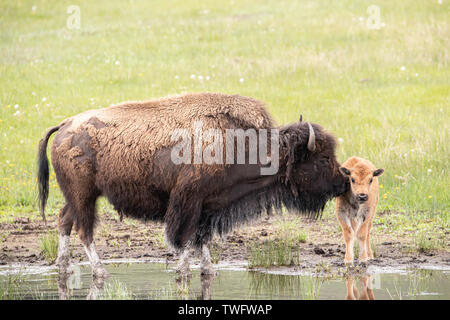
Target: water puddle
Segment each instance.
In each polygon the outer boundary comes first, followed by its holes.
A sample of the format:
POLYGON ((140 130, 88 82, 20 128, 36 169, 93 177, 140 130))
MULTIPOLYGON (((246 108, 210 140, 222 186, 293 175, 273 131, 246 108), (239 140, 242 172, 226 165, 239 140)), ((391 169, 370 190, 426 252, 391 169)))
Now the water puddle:
POLYGON ((362 273, 344 276, 319 276, 310 272, 290 270, 268 270, 248 271, 244 264, 219 264, 219 275, 215 277, 200 276, 199 270, 194 268, 191 277, 179 277, 173 270, 173 266, 158 262, 118 261, 111 261, 105 266, 111 277, 104 281, 92 279, 90 266, 85 264, 74 265, 74 273, 67 279, 59 279, 56 268, 50 267, 20 266, 16 265, 0 267, 0 299, 57 299, 61 298, 82 299, 90 298, 105 299, 344 299, 348 298, 373 299, 450 299, 450 270, 440 270, 436 268, 408 270, 409 269, 369 268, 362 273))

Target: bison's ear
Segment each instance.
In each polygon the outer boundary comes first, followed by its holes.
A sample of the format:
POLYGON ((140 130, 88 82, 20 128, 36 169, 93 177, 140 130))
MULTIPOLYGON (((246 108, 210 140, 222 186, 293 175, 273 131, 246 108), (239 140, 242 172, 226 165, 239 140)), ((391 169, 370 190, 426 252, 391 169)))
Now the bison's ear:
POLYGON ((380 169, 375 170, 373 174, 374 177, 382 175, 384 173, 384 169, 380 168, 380 169))
POLYGON ((344 167, 340 167, 339 169, 344 176, 348 176, 350 175, 350 171, 346 168, 344 167))

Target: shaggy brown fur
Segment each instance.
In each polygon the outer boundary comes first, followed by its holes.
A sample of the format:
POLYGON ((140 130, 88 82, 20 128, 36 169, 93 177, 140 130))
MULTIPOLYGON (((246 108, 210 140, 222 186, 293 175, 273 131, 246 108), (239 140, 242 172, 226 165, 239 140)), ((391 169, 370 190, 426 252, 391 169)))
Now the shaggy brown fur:
MULTIPOLYGON (((254 218, 273 207, 285 206, 303 212, 316 212, 322 209, 327 200, 346 191, 346 180, 339 172, 335 154, 335 139, 318 125, 313 125, 316 136, 316 150, 310 153, 306 147, 309 135, 307 123, 298 123, 282 128, 280 135, 280 170, 275 176, 261 176, 259 172, 261 164, 249 165, 185 165, 176 165, 169 159, 172 147, 171 134, 175 129, 183 128, 191 130, 195 121, 203 121, 203 129, 215 128, 223 131, 230 128, 273 128, 274 123, 261 102, 247 97, 214 93, 200 93, 177 96, 145 102, 133 102, 98 110, 91 110, 65 120, 60 124, 51 149, 52 161, 58 182, 67 202, 60 213, 59 226, 61 234, 68 235, 74 225, 85 245, 92 242, 95 219, 95 200, 102 195, 107 197, 119 213, 138 218, 165 221, 167 239, 172 246, 179 250, 192 241, 198 247, 209 240, 214 232, 224 234, 237 224, 254 218)), ((39 160, 39 184, 45 186, 45 149, 50 131, 40 145, 39 160)), ((42 211, 45 204, 46 194, 41 192, 42 211)))
POLYGON ((338 220, 342 228, 344 238, 346 245, 346 250, 344 262, 348 264, 353 264, 353 244, 355 236, 359 240, 360 248, 359 261, 364 262, 373 258, 373 253, 370 244, 370 232, 375 214, 379 196, 379 192, 378 177, 385 171, 382 169, 377 169, 370 161, 357 157, 351 157, 344 163, 340 169, 344 175, 348 177, 351 187, 348 192, 337 198, 336 205, 336 211, 338 220))

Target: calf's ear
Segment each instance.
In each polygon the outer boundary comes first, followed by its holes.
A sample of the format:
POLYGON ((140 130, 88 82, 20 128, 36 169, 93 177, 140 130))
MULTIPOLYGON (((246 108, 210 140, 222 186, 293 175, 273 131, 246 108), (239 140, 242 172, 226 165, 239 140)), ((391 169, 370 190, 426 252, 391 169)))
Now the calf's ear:
POLYGON ((380 169, 375 170, 373 174, 374 177, 382 175, 384 173, 384 169, 380 168, 380 169))
POLYGON ((339 169, 343 175, 348 176, 350 175, 350 171, 348 169, 344 167, 340 167, 339 169))

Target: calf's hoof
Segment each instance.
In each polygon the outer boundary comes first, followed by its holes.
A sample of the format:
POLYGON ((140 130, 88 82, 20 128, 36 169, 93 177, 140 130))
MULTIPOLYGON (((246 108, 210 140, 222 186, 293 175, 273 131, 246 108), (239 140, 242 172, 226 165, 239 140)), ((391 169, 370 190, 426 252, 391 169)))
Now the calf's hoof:
POLYGON ((351 260, 344 260, 344 261, 345 266, 349 267, 347 266, 353 266, 354 264, 353 259, 351 260))

